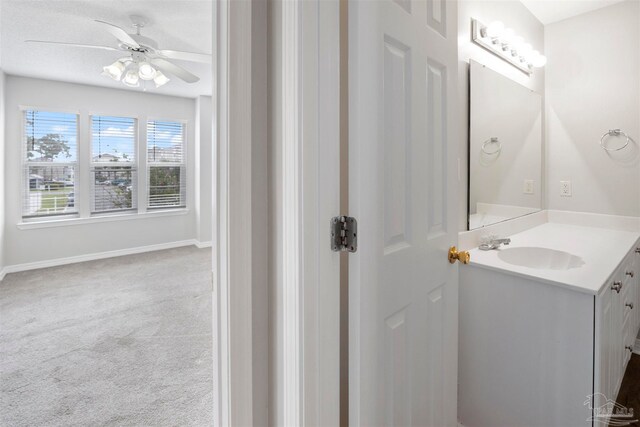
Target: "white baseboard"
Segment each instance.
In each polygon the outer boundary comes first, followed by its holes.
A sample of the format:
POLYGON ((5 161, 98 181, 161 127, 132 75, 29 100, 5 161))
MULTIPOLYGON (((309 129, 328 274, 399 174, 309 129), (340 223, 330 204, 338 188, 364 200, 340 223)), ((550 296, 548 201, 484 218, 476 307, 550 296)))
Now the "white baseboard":
POLYGON ((212 247, 212 241, 200 242, 202 241, 196 241, 195 244, 200 249, 212 247))
POLYGON ((634 353, 640 355, 640 339, 636 339, 634 347, 634 353))
POLYGON ((95 260, 142 253, 194 245, 199 248, 211 246, 211 242, 199 242, 194 239, 138 247, 109 251, 56 259, 5 266, 0 272, 0 282, 6 274, 11 273, 30 270, 95 260))

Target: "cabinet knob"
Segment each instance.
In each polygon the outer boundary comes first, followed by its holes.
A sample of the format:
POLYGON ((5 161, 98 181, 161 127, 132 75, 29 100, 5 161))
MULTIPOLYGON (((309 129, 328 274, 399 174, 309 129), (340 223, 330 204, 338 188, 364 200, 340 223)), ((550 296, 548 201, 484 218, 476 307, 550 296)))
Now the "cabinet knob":
POLYGON ((635 308, 634 307, 634 303, 632 302, 628 302, 624 305, 627 307, 631 309, 635 308))
POLYGON ((626 348, 625 349, 629 351, 629 352, 633 352, 634 349, 633 346, 629 345, 624 347, 626 348))
POLYGON ((634 277, 634 272, 632 271, 626 271, 628 272, 624 273, 632 278, 634 277))
POLYGON ((640 247, 639 247, 635 249, 635 253, 638 254, 640 254, 640 247))
POLYGON ((617 292, 617 293, 621 293, 620 292, 622 288, 622 282, 618 281, 615 281, 611 287, 611 289, 617 292))

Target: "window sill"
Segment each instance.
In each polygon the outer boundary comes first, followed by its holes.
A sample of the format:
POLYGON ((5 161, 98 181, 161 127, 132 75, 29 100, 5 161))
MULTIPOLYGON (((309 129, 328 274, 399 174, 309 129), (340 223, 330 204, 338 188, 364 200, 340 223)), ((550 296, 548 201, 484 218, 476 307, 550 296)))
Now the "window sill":
POLYGON ((77 225, 127 220, 149 219, 158 217, 184 215, 189 213, 189 208, 178 208, 176 209, 170 209, 154 211, 149 211, 145 213, 136 213, 116 214, 88 217, 90 218, 74 218, 47 220, 40 219, 31 221, 21 222, 17 224, 17 228, 22 230, 69 226, 77 225))

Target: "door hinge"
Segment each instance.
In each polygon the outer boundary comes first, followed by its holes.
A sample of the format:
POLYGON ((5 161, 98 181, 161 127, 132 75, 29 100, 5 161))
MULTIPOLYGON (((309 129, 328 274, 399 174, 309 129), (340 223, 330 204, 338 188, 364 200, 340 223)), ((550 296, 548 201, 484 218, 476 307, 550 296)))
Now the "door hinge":
POLYGON ((354 217, 344 216, 337 216, 332 218, 330 224, 331 246, 332 251, 337 252, 343 251, 352 252, 357 252, 357 222, 354 217))

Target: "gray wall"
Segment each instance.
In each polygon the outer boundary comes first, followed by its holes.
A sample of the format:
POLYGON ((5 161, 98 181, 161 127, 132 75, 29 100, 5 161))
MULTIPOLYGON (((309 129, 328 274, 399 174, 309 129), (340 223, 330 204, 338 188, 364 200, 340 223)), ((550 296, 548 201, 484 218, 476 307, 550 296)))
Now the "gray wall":
POLYGON ((613 155, 608 155, 599 145, 599 138, 609 129, 620 128, 627 132, 640 144, 640 1, 629 0, 611 6, 548 25, 545 29, 546 54, 548 58, 546 69, 546 92, 548 208, 555 209, 617 215, 640 216, 640 166, 638 160, 638 144, 613 155), (560 180, 572 180, 573 197, 560 197, 560 180))
POLYGON ((512 28, 538 51, 544 54, 544 26, 518 1, 489 1, 463 0, 459 2, 458 11, 459 62, 458 67, 460 121, 459 162, 460 166, 459 209, 459 231, 465 231, 467 226, 468 154, 468 118, 469 88, 468 84, 469 74, 469 58, 484 65, 541 94, 544 94, 545 68, 536 69, 531 78, 505 61, 472 42, 471 35, 471 19, 475 18, 487 24, 493 21, 502 21, 506 27, 512 28))
MULTIPOLYGON (((5 141, 12 141, 6 145, 5 226, 5 266, 42 261, 186 240, 195 239, 196 231, 194 186, 195 174, 194 125, 195 103, 193 99, 158 95, 12 76, 7 76, 5 97, 6 117, 5 141), (79 111, 81 121, 90 113, 137 116, 143 124, 147 117, 187 120, 187 161, 189 190, 187 196, 187 204, 190 209, 187 214, 161 217, 136 217, 132 219, 106 222, 77 224, 44 228, 20 230, 16 225, 21 222, 21 182, 22 160, 21 155, 22 116, 20 105, 48 109, 79 111)), ((80 132, 88 126, 80 122, 80 132)))

